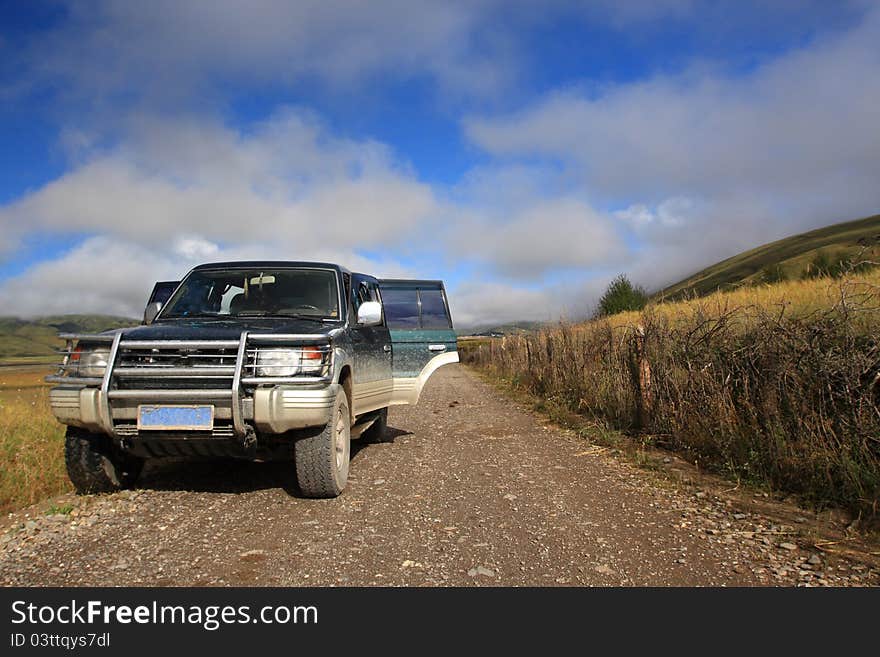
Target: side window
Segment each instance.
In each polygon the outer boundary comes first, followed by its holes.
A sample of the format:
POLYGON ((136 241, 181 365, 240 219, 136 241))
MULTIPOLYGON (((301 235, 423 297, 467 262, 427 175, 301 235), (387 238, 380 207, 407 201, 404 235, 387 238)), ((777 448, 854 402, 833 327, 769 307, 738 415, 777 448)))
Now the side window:
POLYGON ((369 292, 371 301, 381 301, 378 285, 376 282, 371 281, 369 284, 369 292))
POLYGON ((388 328, 414 329, 419 328, 419 307, 417 291, 414 287, 413 289, 389 289, 383 290, 382 297, 385 316, 388 328))
POLYGON ((356 306, 359 307, 363 302, 372 301, 368 285, 366 281, 361 281, 358 285, 356 293, 356 306))
POLYGON ((421 311, 421 327, 424 329, 445 329, 450 328, 450 323, 441 289, 420 289, 421 311))

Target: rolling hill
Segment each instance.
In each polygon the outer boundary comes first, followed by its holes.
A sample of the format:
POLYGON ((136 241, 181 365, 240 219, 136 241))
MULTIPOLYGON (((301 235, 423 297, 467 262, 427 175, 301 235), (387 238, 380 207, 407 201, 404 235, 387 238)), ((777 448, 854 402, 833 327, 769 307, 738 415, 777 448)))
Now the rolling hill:
POLYGON ((467 329, 456 330, 457 334, 461 336, 488 336, 515 335, 534 332, 546 325, 546 322, 523 321, 504 324, 487 326, 483 325, 467 329))
POLYGON ((876 261, 880 255, 880 214, 861 219, 835 224, 775 241, 737 255, 706 268, 673 285, 664 288, 653 296, 658 299, 675 300, 690 295, 702 296, 716 291, 763 280, 769 273, 775 277, 800 278, 818 256, 833 264, 841 260, 869 258, 876 261))
POLYGON ((63 345, 56 335, 60 332, 83 332, 90 333, 123 326, 132 326, 138 324, 138 320, 129 318, 99 315, 62 315, 28 319, 22 319, 11 317, 0 317, 0 362, 30 362, 55 361, 54 349, 63 345))

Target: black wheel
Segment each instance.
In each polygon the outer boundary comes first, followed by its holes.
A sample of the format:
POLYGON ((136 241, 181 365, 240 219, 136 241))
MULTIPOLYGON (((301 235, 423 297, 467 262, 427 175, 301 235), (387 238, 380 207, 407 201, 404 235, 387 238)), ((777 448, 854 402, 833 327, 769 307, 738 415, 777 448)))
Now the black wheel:
POLYGON ((304 496, 314 498, 331 498, 340 495, 347 482, 350 457, 350 417, 349 404, 345 391, 340 391, 335 400, 331 418, 320 433, 297 440, 294 447, 294 452, 297 482, 304 496))
POLYGON ((387 430, 388 407, 380 410, 377 418, 361 435, 362 440, 373 443, 380 443, 389 442, 392 440, 387 430))
POLYGON ((91 433, 76 427, 68 426, 65 437, 65 459, 68 475, 77 493, 84 494, 114 492, 133 485, 139 476, 145 460, 124 453, 116 448, 108 436, 91 433))

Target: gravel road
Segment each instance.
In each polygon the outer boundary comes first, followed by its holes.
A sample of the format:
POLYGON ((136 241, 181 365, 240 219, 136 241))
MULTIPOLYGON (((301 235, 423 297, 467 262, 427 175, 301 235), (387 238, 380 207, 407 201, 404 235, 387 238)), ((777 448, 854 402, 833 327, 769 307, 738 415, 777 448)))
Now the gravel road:
POLYGON ((677 484, 556 427, 507 399, 462 366, 443 367, 432 378, 418 406, 393 408, 389 420, 394 443, 354 445, 349 489, 336 501, 297 498, 290 463, 258 464, 231 462, 171 462, 150 466, 137 490, 101 497, 65 497, 53 503, 74 505, 71 512, 45 516, 48 503, 5 518, 0 546, 0 582, 4 585, 591 585, 871 585, 880 582, 880 572, 869 563, 832 556, 809 547, 799 528, 742 508, 719 492, 677 484))

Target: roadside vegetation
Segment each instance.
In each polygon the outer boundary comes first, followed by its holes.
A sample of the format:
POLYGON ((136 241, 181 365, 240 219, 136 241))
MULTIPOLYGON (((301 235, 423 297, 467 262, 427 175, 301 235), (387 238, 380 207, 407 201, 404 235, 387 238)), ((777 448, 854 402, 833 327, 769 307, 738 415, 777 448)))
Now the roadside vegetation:
POLYGON ((643 309, 649 301, 649 297, 645 289, 632 283, 626 275, 622 274, 613 280, 598 302, 595 317, 605 317, 628 311, 635 311, 643 309))
POLYGON ((71 490, 64 466, 63 426, 56 421, 50 410, 48 399, 48 385, 42 382, 47 370, 31 368, 1 368, 0 373, 0 458, 2 462, 0 469, 0 512, 5 513, 71 490))
POLYGON ((64 344, 58 337, 58 332, 74 332, 93 333, 116 327, 137 325, 137 319, 102 315, 63 315, 28 319, 0 316, 0 460, 0 512, 7 512, 71 490, 64 464, 63 426, 57 422, 51 412, 48 399, 48 385, 42 379, 59 359, 56 349, 64 344))
POLYGON ((811 277, 750 286, 687 301, 648 304, 643 310, 624 312, 577 325, 564 325, 529 334, 462 345, 462 360, 516 388, 537 396, 546 405, 585 417, 604 428, 623 431, 641 442, 671 448, 705 469, 745 481, 795 493, 817 504, 834 504, 876 519, 880 497, 880 348, 877 337, 880 326, 880 271, 850 271, 839 277, 811 277))

